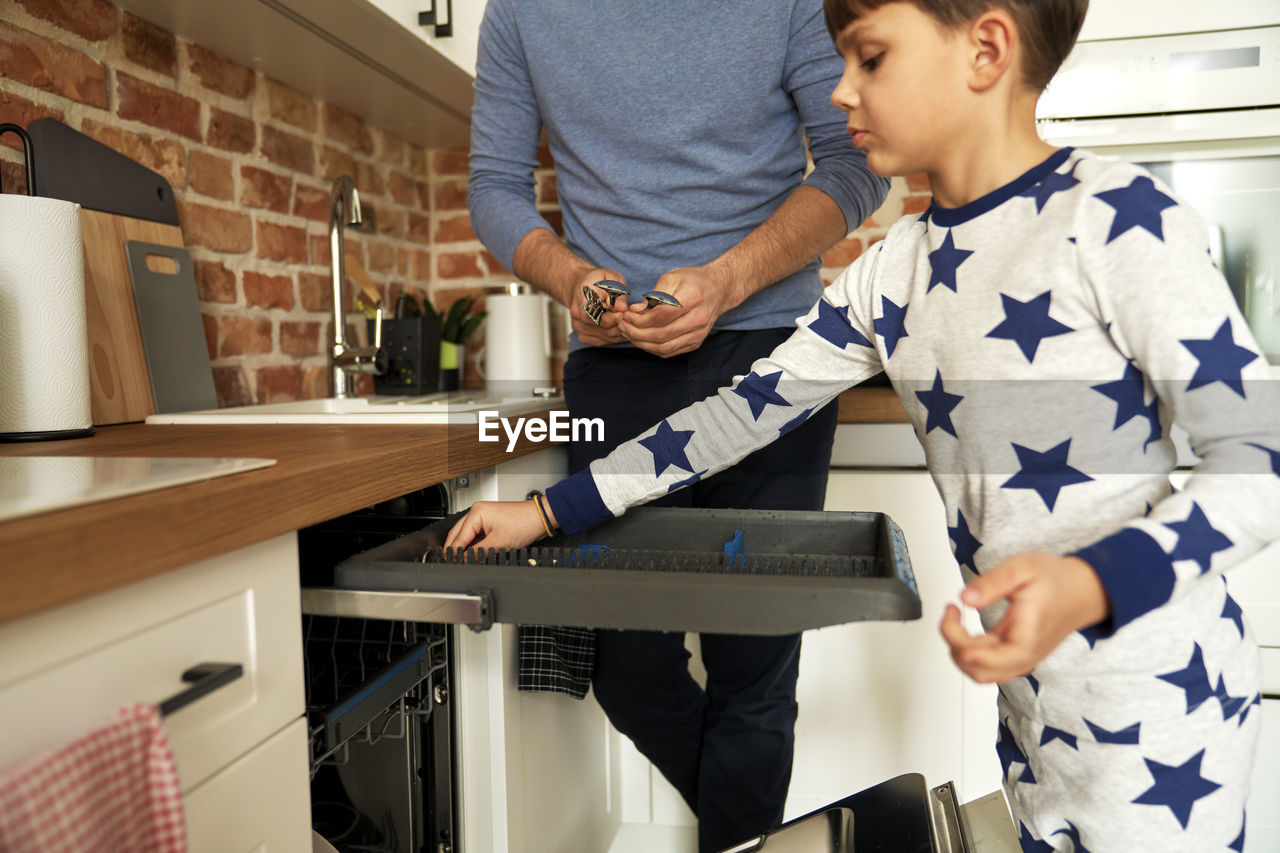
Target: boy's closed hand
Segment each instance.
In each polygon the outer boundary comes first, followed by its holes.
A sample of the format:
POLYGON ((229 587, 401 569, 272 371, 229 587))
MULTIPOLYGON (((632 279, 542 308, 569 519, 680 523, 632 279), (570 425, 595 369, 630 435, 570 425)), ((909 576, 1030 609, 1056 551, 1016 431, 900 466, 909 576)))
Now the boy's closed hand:
POLYGON ((960 610, 949 603, 940 626, 957 666, 976 681, 1001 683, 1028 673, 1073 632, 1102 621, 1110 614, 1110 604, 1097 573, 1083 559, 1027 552, 1010 558, 969 582, 960 596, 964 604, 982 609, 1003 598, 1008 600, 1008 609, 989 632, 971 636, 962 625, 960 610))
POLYGON ((457 548, 515 548, 524 546, 545 536, 545 530, 535 504, 531 501, 486 501, 476 502, 462 519, 456 523, 447 536, 443 546, 457 548))

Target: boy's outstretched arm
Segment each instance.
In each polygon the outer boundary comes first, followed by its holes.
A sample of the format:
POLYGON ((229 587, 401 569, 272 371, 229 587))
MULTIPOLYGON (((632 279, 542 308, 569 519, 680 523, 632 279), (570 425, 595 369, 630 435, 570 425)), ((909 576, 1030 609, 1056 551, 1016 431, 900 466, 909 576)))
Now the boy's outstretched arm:
POLYGON ((1008 600, 1008 609, 989 632, 971 636, 962 625, 959 608, 948 604, 940 627, 958 667, 976 681, 1000 683, 1028 673, 1071 633, 1103 621, 1110 613, 1110 604, 1101 581, 1091 566, 1079 557, 1061 557, 1038 553, 1023 553, 1010 558, 970 581, 961 593, 962 603, 982 609, 1002 599, 1008 600))
MULTIPOLYGON (((445 548, 516 548, 525 546, 546 536, 546 529, 533 500, 519 501, 483 501, 475 503, 464 517, 450 531, 444 544, 445 548)), ((553 514, 544 500, 543 504, 548 515, 548 524, 553 531, 557 525, 553 514)))
MULTIPOLYGON (((849 387, 881 371, 880 354, 875 345, 874 310, 869 282, 880 250, 877 243, 829 287, 809 314, 798 320, 796 332, 768 356, 755 362, 746 376, 705 399, 671 415, 582 470, 549 488, 543 502, 552 531, 557 525, 570 534, 577 534, 630 508, 718 473, 795 428, 849 387)), ((458 547, 519 547, 547 534, 533 502, 509 504, 479 503, 452 530, 446 543, 458 547)))

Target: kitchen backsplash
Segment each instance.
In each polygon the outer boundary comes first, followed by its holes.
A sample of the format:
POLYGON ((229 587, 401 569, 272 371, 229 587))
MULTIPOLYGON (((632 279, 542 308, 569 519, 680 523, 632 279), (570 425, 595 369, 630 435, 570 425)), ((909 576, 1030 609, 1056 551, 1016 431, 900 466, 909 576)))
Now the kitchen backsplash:
MULTIPOLYGON (((49 115, 164 175, 175 191, 184 240, 195 262, 200 305, 220 406, 326 396, 327 388, 326 346, 331 305, 327 229, 330 184, 338 174, 351 174, 360 190, 367 227, 346 230, 348 248, 355 248, 391 306, 406 288, 426 293, 438 308, 511 276, 475 237, 466 208, 466 149, 422 149, 365 122, 362 118, 315 99, 200 47, 102 0, 3 0, 0 4, 0 121, 23 125, 49 115)), ((885 205, 824 257, 823 279, 830 281, 904 213, 923 211, 930 197, 924 176, 895 180, 885 205)), ((0 136, 0 179, 6 192, 26 191, 20 149, 14 135, 0 136)), ((558 231, 560 224, 553 163, 544 149, 537 174, 539 210, 558 231)), ((467 345, 469 385, 479 381, 477 366, 483 347, 483 327, 467 345)), ((558 379, 565 351, 566 319, 560 311, 554 369, 558 379)), ((364 335, 358 314, 348 314, 348 324, 364 335)), ((372 392, 370 377, 361 376, 361 393, 372 392)))

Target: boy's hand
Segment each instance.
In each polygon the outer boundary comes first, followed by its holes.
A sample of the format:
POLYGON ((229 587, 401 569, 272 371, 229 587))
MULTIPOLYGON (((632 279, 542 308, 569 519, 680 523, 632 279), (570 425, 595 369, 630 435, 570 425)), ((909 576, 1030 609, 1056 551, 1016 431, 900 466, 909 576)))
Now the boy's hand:
POLYGON ((444 544, 445 548, 515 548, 524 546, 545 537, 545 529, 533 501, 483 501, 475 503, 468 512, 450 531, 444 544))
POLYGON ((1080 558, 1028 553, 1012 557, 969 582, 960 596, 964 604, 982 609, 1000 599, 1008 599, 1008 609, 990 632, 971 636, 962 625, 960 609, 949 603, 940 626, 958 668, 978 682, 1003 682, 1028 673, 1073 632, 1099 622, 1108 617, 1111 608, 1103 586, 1091 566, 1080 558))

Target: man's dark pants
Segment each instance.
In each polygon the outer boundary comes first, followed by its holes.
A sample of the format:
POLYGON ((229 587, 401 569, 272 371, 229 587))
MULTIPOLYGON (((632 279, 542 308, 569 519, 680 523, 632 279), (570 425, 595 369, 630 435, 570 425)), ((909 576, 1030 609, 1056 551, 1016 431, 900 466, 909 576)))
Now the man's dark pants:
MULTIPOLYGON (((675 787, 698 817, 700 853, 717 852, 780 824, 792 766, 800 635, 767 636, 701 635, 701 651, 708 678, 705 691, 690 677, 682 633, 600 630, 598 634, 593 690, 614 726, 629 737, 675 787)), ((713 394, 792 334, 790 328, 713 333, 697 351, 665 360, 631 348, 590 348, 572 352, 565 369, 566 399, 571 416, 603 419, 605 441, 570 445, 570 471, 575 471, 685 406, 713 394)), ((837 412, 833 402, 798 428, 713 477, 650 503, 657 506, 815 510, 822 509, 837 412)), ((661 547, 661 531, 655 531, 655 547, 661 547)), ((777 389, 785 397, 785 383, 777 389)))

